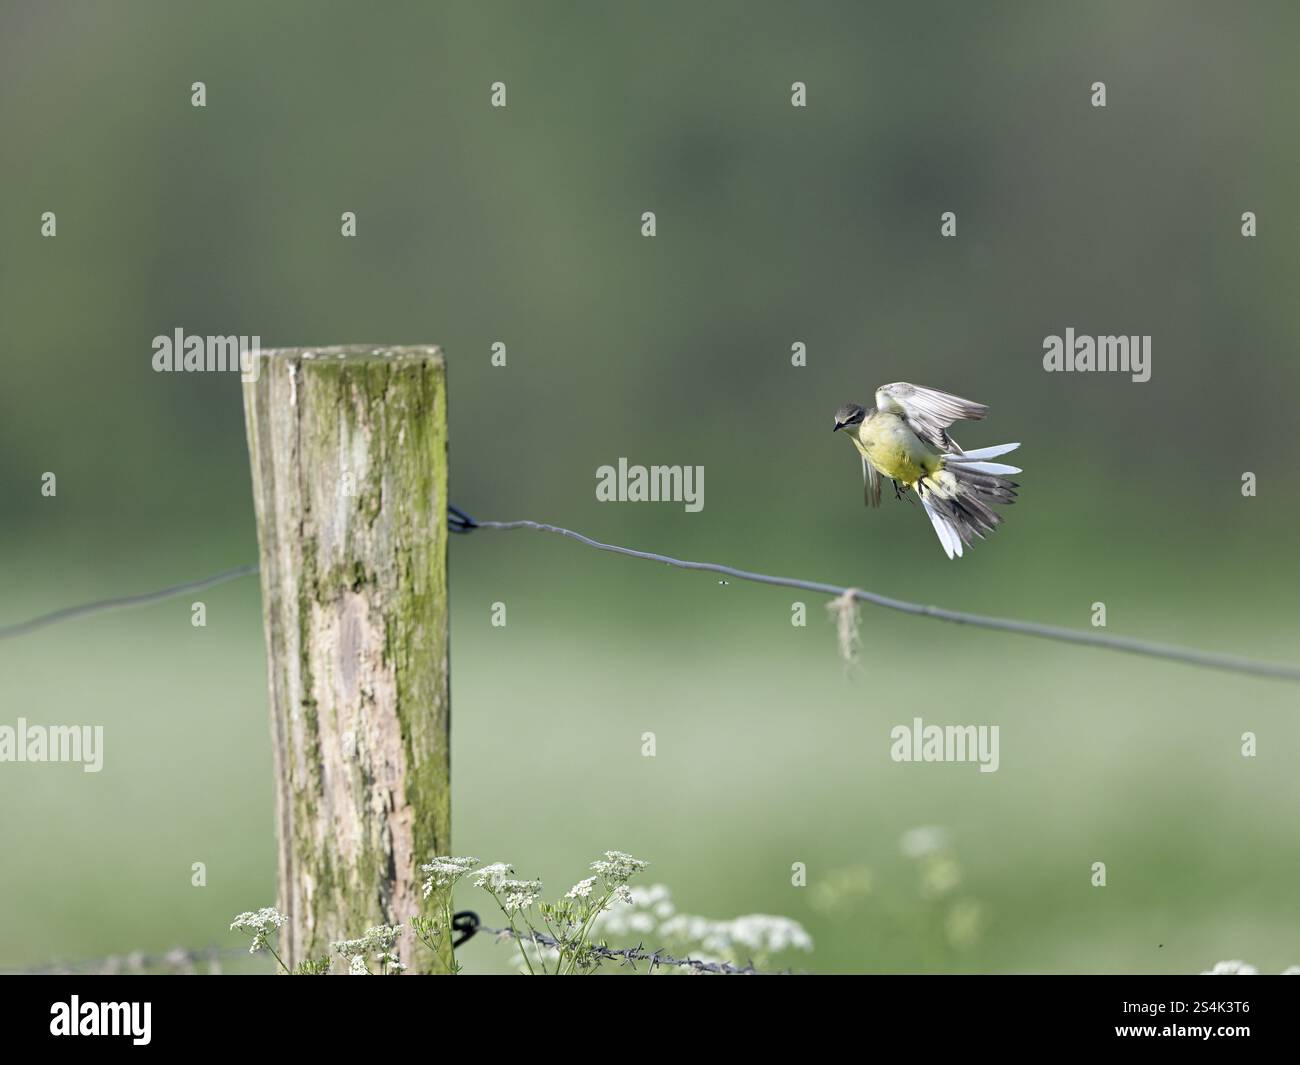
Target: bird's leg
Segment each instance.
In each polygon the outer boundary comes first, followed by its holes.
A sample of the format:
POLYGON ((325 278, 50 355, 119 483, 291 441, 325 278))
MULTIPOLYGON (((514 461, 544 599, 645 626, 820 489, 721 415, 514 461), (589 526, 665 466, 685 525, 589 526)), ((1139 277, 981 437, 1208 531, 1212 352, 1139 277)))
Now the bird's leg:
POLYGON ((895 479, 891 479, 896 499, 901 501, 904 497, 898 481, 895 479))

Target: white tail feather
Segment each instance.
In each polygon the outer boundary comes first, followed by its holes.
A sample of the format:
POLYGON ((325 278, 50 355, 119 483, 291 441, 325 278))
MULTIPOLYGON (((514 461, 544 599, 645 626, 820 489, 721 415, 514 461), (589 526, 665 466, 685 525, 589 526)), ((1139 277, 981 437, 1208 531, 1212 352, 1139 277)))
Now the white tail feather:
POLYGON ((949 559, 962 556, 962 545, 960 537, 951 527, 945 519, 935 511, 928 501, 922 495, 921 499, 923 506, 949 559))
POLYGON ((947 454, 943 456, 948 462, 962 464, 995 458, 1015 450, 1020 446, 1019 442, 988 447, 956 454, 947 454))
POLYGON ((1022 472, 1021 468, 999 463, 974 461, 974 462, 951 463, 959 469, 981 473, 998 475, 1017 474, 1022 472))

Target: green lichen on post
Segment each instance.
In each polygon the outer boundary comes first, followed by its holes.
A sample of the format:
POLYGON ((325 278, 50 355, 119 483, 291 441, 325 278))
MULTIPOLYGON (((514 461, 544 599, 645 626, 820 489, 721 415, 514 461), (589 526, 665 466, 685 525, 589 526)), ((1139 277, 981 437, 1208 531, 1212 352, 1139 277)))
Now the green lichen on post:
MULTIPOLYGON (((263 351, 258 379, 243 386, 257 512, 276 769, 281 911, 290 919, 283 936, 289 965, 327 953, 331 941, 359 937, 369 925, 406 923, 422 909, 419 864, 450 850, 449 711, 446 548, 447 444, 445 363, 438 349, 353 347, 263 351)), ((414 971, 446 971, 450 950, 436 957, 409 935, 400 939, 402 960, 414 971)))

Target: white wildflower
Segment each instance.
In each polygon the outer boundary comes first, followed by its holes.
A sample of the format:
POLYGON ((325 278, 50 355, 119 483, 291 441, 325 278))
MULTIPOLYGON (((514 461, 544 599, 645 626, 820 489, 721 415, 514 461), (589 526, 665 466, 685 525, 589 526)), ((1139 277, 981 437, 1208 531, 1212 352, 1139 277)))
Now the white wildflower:
POLYGON ((351 957, 349 968, 349 975, 369 975, 365 962, 364 954, 356 954, 351 957))
POLYGON ((355 966, 355 959, 360 957, 364 968, 364 956, 371 951, 390 956, 394 944, 403 929, 402 925, 380 925, 369 928, 360 939, 331 942, 331 950, 345 957, 352 959, 355 966))
POLYGON ((1300 975, 1300 965, 1292 965, 1282 971, 1281 975, 1300 975))
POLYGON ((1228 960, 1216 963, 1212 969, 1202 973, 1202 975, 1258 975, 1258 969, 1242 960, 1228 960))
POLYGON ((566 893, 565 897, 571 899, 586 898, 590 896, 597 877, 591 877, 580 881, 566 893))
POLYGON ((474 874, 474 885, 493 892, 501 890, 504 886, 507 879, 514 872, 513 867, 505 863, 498 862, 485 866, 474 874))
POLYGON ((435 887, 440 888, 454 886, 457 881, 479 864, 479 860, 472 857, 461 857, 443 856, 433 858, 430 862, 422 865, 421 870, 427 877, 423 886, 424 897, 428 899, 435 887))
POLYGON ((599 859, 591 864, 591 868, 609 885, 613 886, 625 883, 633 876, 647 869, 648 862, 633 857, 625 853, 616 851, 606 851, 603 859, 599 859))
POLYGON ((699 944, 707 952, 736 960, 743 960, 751 955, 776 954, 792 949, 812 951, 813 940, 798 922, 784 917, 759 914, 751 914, 726 921, 683 915, 678 915, 663 923, 658 931, 664 936, 699 944))
POLYGON ((249 952, 256 953, 266 945, 268 937, 287 922, 287 918, 273 908, 264 908, 254 912, 246 912, 238 914, 230 926, 230 930, 238 930, 251 933, 254 937, 249 952))
POLYGON ((628 935, 647 936, 654 933, 660 922, 672 916, 675 912, 670 890, 666 885, 657 884, 644 886, 625 885, 628 896, 620 896, 619 901, 629 902, 629 906, 620 906, 617 910, 607 907, 594 918, 591 936, 595 939, 628 935))
POLYGON ((542 890, 542 884, 540 880, 523 881, 519 880, 504 880, 500 889, 503 895, 499 900, 503 910, 508 915, 512 915, 520 911, 528 909, 538 900, 542 890))

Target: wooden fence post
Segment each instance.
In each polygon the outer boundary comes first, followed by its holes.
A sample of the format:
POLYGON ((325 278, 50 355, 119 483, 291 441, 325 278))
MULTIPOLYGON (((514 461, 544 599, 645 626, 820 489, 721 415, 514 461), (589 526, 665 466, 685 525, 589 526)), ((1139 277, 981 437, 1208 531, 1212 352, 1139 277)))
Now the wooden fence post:
MULTIPOLYGON (((257 378, 244 382, 244 405, 257 520, 276 776, 278 855, 278 909, 289 918, 279 937, 287 965, 328 955, 331 941, 360 937, 370 925, 404 923, 423 908, 419 864, 450 850, 448 615, 446 555, 447 443, 445 361, 438 347, 356 347, 262 350, 257 378)), ((412 972, 445 971, 452 955, 434 956, 407 932, 399 941, 402 960, 412 972)))

